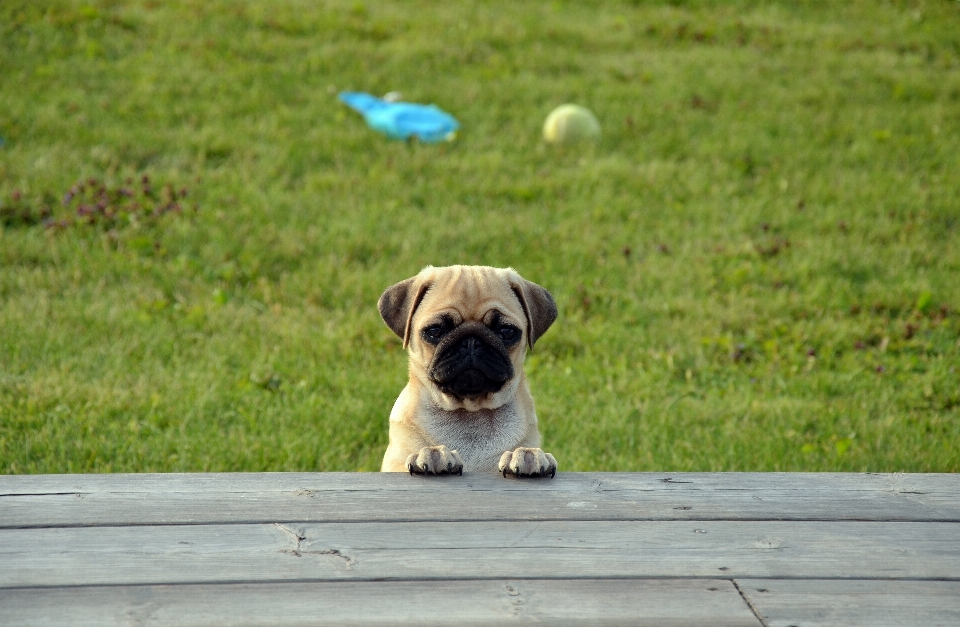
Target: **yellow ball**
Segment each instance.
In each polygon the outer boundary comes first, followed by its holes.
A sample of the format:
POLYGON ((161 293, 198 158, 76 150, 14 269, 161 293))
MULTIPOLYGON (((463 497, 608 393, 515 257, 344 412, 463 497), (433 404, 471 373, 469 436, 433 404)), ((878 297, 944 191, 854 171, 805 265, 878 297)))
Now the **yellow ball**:
POLYGON ((585 108, 574 104, 565 104, 551 111, 544 124, 543 131, 544 139, 549 143, 565 145, 588 141, 598 141, 601 134, 600 124, 592 112, 585 108))

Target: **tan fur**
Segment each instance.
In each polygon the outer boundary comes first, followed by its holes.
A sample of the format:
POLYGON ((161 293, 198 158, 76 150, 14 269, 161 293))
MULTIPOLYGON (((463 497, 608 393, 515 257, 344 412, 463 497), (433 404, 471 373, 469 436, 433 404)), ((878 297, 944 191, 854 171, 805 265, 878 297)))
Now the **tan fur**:
POLYGON ((381 299, 380 308, 385 320, 403 338, 409 354, 409 381, 397 400, 390 415, 389 445, 383 460, 381 471, 407 472, 417 470, 417 463, 445 468, 470 471, 508 471, 514 474, 545 474, 557 467, 554 459, 538 449, 541 440, 534 403, 523 368, 527 347, 549 326, 556 314, 552 299, 545 290, 522 279, 514 270, 477 266, 452 266, 441 268, 427 267, 415 277, 387 290, 381 299), (507 350, 515 373, 499 391, 473 399, 461 398, 444 393, 426 374, 436 347, 421 338, 422 329, 432 324, 443 314, 450 316, 457 325, 471 321, 487 324, 498 311, 502 319, 522 330, 523 338, 507 350), (540 294, 546 294, 547 303, 523 302, 523 287, 534 289, 532 301, 540 294), (533 314, 549 320, 529 320, 527 310, 533 314))

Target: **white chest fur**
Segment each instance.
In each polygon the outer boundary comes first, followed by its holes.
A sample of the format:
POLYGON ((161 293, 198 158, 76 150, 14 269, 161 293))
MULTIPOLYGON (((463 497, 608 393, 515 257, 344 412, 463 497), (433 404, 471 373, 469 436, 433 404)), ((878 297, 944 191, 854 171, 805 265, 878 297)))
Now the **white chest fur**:
POLYGON ((512 402, 498 409, 471 411, 461 410, 447 411, 432 407, 424 409, 419 426, 427 436, 437 444, 442 444, 458 451, 464 462, 464 471, 496 472, 500 457, 504 451, 515 449, 526 436, 529 425, 512 402))

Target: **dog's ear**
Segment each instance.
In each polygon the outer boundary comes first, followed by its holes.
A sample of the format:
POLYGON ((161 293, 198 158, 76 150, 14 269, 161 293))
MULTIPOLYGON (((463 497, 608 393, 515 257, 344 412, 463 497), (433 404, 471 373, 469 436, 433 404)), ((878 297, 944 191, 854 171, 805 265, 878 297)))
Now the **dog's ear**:
POLYGON ((406 350, 409 343, 410 333, 413 315, 430 286, 431 283, 416 276, 398 283, 386 289, 381 296, 378 302, 378 307, 381 317, 390 329, 403 340, 403 346, 406 350))
POLYGON ((536 342, 548 329, 557 318, 558 312, 556 304, 551 294, 545 288, 515 275, 511 280, 511 288, 519 300, 527 319, 527 329, 528 345, 531 350, 536 342))

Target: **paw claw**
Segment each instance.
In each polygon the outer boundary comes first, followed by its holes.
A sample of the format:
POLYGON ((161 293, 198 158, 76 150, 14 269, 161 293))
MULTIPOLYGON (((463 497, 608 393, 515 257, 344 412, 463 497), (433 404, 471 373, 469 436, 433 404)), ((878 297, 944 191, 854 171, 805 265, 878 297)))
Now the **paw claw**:
POLYGON ((463 463, 458 452, 443 445, 422 447, 419 452, 409 455, 406 464, 411 474, 432 474, 436 475, 445 474, 458 474, 462 476, 463 463))
POLYGON ((503 452, 499 464, 499 469, 505 479, 508 472, 515 477, 537 477, 544 478, 549 474, 550 478, 555 478, 557 467, 555 458, 550 454, 545 452, 538 448, 519 447, 515 450, 503 452))

